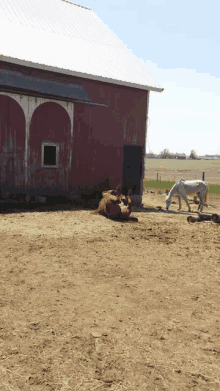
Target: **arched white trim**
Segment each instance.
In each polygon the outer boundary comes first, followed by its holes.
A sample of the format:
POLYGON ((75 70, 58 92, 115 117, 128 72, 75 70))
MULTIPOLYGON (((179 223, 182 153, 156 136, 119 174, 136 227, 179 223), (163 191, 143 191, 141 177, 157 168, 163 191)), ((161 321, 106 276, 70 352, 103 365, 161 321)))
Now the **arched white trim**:
POLYGON ((26 96, 4 92, 0 91, 0 95, 7 96, 11 98, 17 102, 21 108, 24 114, 25 118, 26 118, 25 108, 27 105, 26 99, 24 98, 28 98, 26 96))
POLYGON ((69 161, 68 166, 69 170, 71 168, 72 160, 72 155, 73 135, 73 130, 74 110, 74 103, 57 100, 42 98, 29 97, 29 105, 30 121, 31 123, 31 119, 36 109, 42 104, 50 102, 57 103, 63 107, 65 109, 69 116, 71 125, 71 133, 70 142, 69 161))
POLYGON ((53 102, 58 104, 62 106, 66 111, 70 119, 71 127, 70 149, 69 154, 69 158, 68 169, 71 169, 72 159, 73 132, 74 110, 74 103, 58 100, 49 99, 30 96, 0 91, 0 94, 10 97, 18 103, 22 109, 25 117, 25 158, 24 156, 25 164, 25 185, 27 185, 29 177, 29 168, 30 146, 29 142, 30 138, 30 127, 31 121, 33 114, 37 107, 44 103, 49 102, 53 102))
POLYGON ((65 109, 69 116, 71 123, 73 123, 73 111, 74 105, 72 102, 68 102, 57 100, 43 98, 35 97, 29 97, 29 112, 31 117, 36 109, 41 105, 44 103, 52 102, 60 105, 65 109))

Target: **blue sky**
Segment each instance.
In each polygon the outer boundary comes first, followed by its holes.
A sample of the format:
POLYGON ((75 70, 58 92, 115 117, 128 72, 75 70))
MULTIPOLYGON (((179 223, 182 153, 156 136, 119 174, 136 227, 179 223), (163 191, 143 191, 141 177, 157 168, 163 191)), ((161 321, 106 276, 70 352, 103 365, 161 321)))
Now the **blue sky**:
POLYGON ((151 92, 150 97, 148 140, 147 152, 151 149, 155 154, 167 147, 171 152, 184 152, 188 154, 193 149, 199 154, 220 153, 220 25, 219 21, 220 9, 220 0, 203 1, 205 0, 190 0, 181 1, 175 0, 79 0, 76 3, 93 9, 97 14, 118 36, 146 68, 156 81, 160 83, 165 90, 161 93, 151 92))

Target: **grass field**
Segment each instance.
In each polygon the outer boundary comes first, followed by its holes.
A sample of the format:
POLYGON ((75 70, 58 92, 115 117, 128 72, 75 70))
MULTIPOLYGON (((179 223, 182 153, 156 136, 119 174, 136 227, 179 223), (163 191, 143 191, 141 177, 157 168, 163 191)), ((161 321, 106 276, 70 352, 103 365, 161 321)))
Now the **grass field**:
MULTIPOLYGON (((168 181, 151 181, 145 180, 144 183, 144 188, 154 188, 164 190, 162 189, 169 190, 170 190, 175 183, 176 182, 168 181)), ((210 185, 209 188, 209 193, 218 194, 220 194, 220 185, 210 185)))
POLYGON ((167 188, 165 182, 169 182, 169 189, 171 184, 181 179, 189 180, 196 179, 202 179, 203 172, 205 172, 205 180, 209 183, 210 187, 210 192, 214 191, 219 190, 217 186, 212 187, 212 185, 220 185, 220 159, 214 160, 195 160, 159 159, 145 159, 145 181, 156 181, 158 173, 158 178, 161 182, 161 186, 166 186, 162 188, 167 188))

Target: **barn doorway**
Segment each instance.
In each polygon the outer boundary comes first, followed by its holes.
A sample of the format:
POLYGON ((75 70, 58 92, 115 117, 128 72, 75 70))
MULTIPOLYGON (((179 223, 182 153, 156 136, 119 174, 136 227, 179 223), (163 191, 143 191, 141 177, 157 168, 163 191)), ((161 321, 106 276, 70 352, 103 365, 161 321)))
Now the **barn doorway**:
POLYGON ((142 158, 143 148, 139 146, 124 146, 123 172, 123 191, 128 191, 131 187, 133 194, 140 194, 142 171, 142 158))

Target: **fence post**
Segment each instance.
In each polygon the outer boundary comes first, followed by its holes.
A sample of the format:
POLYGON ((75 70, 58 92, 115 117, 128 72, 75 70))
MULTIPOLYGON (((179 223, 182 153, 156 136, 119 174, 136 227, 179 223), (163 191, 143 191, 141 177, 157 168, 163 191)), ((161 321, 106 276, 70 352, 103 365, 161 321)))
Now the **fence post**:
POLYGON ((203 172, 202 179, 204 182, 205 180, 205 172, 203 172))
POLYGON ((157 182, 158 180, 158 172, 157 174, 157 182))

